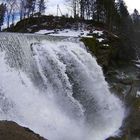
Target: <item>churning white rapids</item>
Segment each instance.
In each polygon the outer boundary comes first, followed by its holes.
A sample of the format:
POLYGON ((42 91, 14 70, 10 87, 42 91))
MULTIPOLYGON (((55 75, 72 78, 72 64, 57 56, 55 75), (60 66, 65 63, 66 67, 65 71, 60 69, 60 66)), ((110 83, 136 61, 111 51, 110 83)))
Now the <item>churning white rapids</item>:
POLYGON ((11 120, 29 128, 49 140, 104 140, 115 133, 121 127, 124 116, 124 109, 120 100, 112 94, 110 93, 107 82, 106 82, 101 68, 97 63, 95 58, 90 55, 81 43, 75 41, 71 41, 67 39, 58 39, 58 37, 51 37, 47 36, 1 33, 0 36, 0 120, 11 120))

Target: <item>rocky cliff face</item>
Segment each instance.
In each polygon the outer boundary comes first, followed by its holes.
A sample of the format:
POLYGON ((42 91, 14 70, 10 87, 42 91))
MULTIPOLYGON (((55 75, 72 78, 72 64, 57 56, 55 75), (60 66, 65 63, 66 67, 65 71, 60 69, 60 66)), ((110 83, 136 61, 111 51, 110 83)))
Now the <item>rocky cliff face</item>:
POLYGON ((139 140, 140 138, 140 97, 139 93, 140 89, 140 68, 136 66, 136 65, 131 59, 127 59, 127 55, 124 53, 122 53, 122 44, 121 39, 116 36, 110 34, 106 32, 101 37, 105 40, 101 41, 99 40, 97 35, 92 38, 83 38, 82 40, 87 47, 87 48, 92 54, 96 56, 98 64, 102 66, 107 81, 108 81, 110 88, 111 92, 120 98, 124 103, 126 107, 126 119, 124 120, 124 124, 122 130, 122 134, 118 137, 112 137, 107 140, 139 140))

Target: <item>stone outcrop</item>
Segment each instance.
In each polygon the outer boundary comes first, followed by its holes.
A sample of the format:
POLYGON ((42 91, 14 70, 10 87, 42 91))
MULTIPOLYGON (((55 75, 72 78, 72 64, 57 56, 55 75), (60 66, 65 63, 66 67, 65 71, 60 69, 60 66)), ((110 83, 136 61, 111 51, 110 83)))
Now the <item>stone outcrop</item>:
POLYGON ((37 134, 36 134, 31 130, 27 128, 21 126, 14 122, 8 121, 0 121, 0 140, 48 140, 46 139, 45 139, 37 134))

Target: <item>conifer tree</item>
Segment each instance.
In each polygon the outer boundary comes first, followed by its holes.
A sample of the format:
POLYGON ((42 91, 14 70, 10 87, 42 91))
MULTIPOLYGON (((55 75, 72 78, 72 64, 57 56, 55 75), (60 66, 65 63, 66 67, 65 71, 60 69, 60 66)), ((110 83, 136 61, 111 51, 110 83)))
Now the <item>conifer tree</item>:
POLYGON ((137 9, 134 9, 134 11, 132 15, 133 25, 135 29, 136 30, 140 28, 140 15, 137 9))
POLYGON ((133 28, 131 16, 130 17, 129 13, 127 9, 127 6, 125 4, 123 0, 118 1, 121 3, 119 3, 119 7, 120 21, 120 32, 125 35, 126 35, 126 36, 130 34, 133 30, 132 28, 133 28))

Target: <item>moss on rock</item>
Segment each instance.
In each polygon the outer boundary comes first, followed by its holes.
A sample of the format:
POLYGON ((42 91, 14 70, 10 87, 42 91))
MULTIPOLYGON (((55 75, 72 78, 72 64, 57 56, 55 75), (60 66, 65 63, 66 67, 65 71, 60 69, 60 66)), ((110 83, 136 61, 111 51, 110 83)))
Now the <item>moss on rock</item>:
POLYGON ((83 41, 88 50, 94 55, 96 56, 97 60, 97 61, 104 69, 105 70, 107 69, 110 64, 112 57, 113 53, 115 53, 115 49, 114 51, 110 45, 106 46, 105 46, 101 43, 100 43, 95 39, 97 38, 92 37, 94 38, 82 38, 81 41, 83 41))

